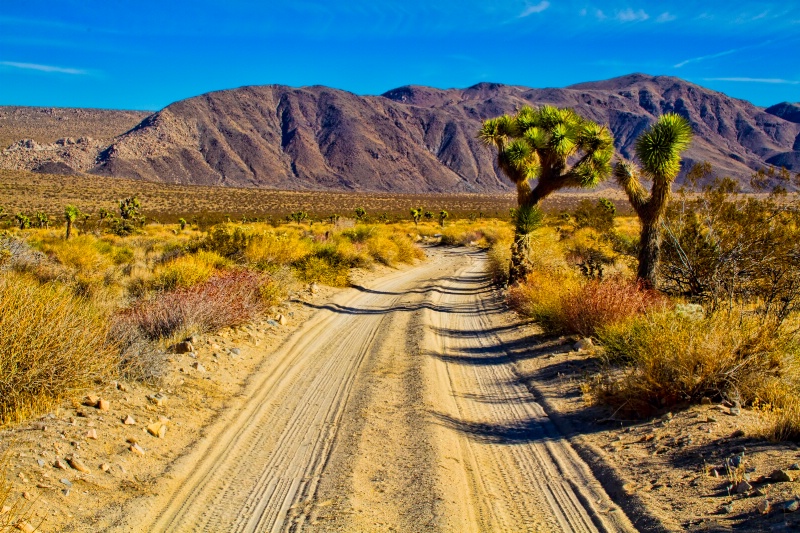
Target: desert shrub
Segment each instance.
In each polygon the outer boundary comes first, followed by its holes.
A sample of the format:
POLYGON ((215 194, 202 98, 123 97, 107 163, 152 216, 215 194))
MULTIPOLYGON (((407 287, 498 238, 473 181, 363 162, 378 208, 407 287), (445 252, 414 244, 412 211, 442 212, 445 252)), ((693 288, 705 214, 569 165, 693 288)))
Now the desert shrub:
POLYGON ((107 341, 107 319, 85 300, 75 297, 68 288, 52 284, 42 285, 28 276, 8 273, 0 281, 0 396, 0 423, 16 422, 28 415, 45 409, 60 399, 73 394, 112 374, 115 361, 114 349, 107 341))
POLYGON ((294 267, 296 276, 300 281, 308 283, 317 282, 336 287, 344 287, 350 284, 349 267, 337 254, 327 252, 323 250, 295 263, 294 267))
POLYGON ((232 270, 218 273, 206 281, 188 288, 160 293, 139 301, 129 308, 122 311, 114 318, 115 328, 138 328, 149 340, 169 339, 179 335, 186 335, 193 332, 206 332, 246 323, 258 317, 265 309, 267 304, 262 297, 262 287, 270 281, 265 275, 243 270, 232 270))
POLYGON ((644 289, 640 284, 617 277, 604 280, 588 281, 574 291, 563 295, 561 305, 561 315, 558 319, 562 330, 588 336, 594 336, 598 330, 642 314, 656 307, 665 305, 666 301, 655 291, 644 289))
POLYGON ((512 240, 499 240, 493 243, 487 253, 487 266, 488 272, 494 282, 499 284, 503 284, 507 282, 509 277, 509 273, 511 256, 510 248, 512 240))
POLYGON ((800 356, 800 349, 791 335, 765 334, 758 319, 746 313, 717 313, 701 318, 694 318, 685 314, 664 311, 644 315, 623 323, 618 322, 599 329, 598 336, 604 347, 604 357, 608 365, 618 365, 619 371, 610 366, 590 385, 589 390, 600 401, 625 411, 643 415, 671 406, 699 402, 703 397, 736 399, 744 404, 752 403, 762 396, 766 385, 782 378, 792 360, 800 356))
POLYGON ((533 270, 523 282, 516 284, 509 288, 507 299, 509 306, 523 316, 531 318, 537 321, 545 331, 552 333, 561 332, 564 327, 564 314, 563 305, 566 295, 572 290, 577 290, 579 283, 575 276, 568 272, 533 270))
POLYGON ((396 260, 403 263, 411 263, 415 260, 420 260, 425 258, 425 254, 419 247, 415 245, 407 235, 394 233, 390 238, 397 248, 396 260))
POLYGON ((246 250, 254 238, 253 232, 248 228, 233 224, 221 224, 211 228, 204 239, 199 243, 199 247, 208 250, 216 252, 224 257, 236 259, 244 255, 246 250))
POLYGON ((254 236, 250 239, 244 251, 244 257, 247 262, 256 268, 269 271, 281 266, 293 263, 300 260, 311 253, 311 244, 309 240, 289 232, 275 233, 270 232, 254 236))
POLYGON ((177 257, 155 268, 151 282, 152 288, 159 290, 170 290, 189 287, 206 281, 219 269, 229 266, 230 262, 215 252, 201 250, 196 253, 177 257))
POLYGON ((572 216, 575 223, 578 228, 590 227, 600 233, 608 233, 612 231, 614 227, 614 219, 616 215, 616 208, 610 200, 601 197, 599 200, 595 201, 584 199, 580 201, 572 216))

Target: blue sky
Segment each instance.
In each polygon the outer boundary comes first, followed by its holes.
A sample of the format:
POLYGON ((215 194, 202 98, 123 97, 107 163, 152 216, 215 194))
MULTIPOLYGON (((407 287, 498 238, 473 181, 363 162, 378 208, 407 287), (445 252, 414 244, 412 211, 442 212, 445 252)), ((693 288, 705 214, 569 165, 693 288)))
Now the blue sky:
POLYGON ((0 105, 73 106, 157 110, 176 100, 219 89, 262 84, 325 85, 363 94, 378 94, 402 85, 417 84, 444 88, 465 87, 483 81, 539 87, 557 87, 637 72, 676 76, 763 106, 800 99, 800 0, 765 2, 708 0, 703 2, 668 1, 476 0, 352 0, 339 2, 304 0, 246 2, 239 0, 216 1, 82 0, 0 2, 0 105))

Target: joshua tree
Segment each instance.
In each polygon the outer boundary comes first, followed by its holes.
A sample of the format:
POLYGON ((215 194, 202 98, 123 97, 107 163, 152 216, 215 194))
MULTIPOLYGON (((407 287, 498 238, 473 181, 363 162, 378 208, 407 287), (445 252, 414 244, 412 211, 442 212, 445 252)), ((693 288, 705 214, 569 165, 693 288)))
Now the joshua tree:
POLYGON ((304 220, 308 218, 308 213, 304 211, 299 211, 290 214, 290 218, 295 221, 298 225, 304 220))
POLYGON ((119 201, 120 216, 124 220, 134 220, 138 217, 141 206, 140 201, 135 197, 130 197, 119 201))
POLYGON ((39 228, 45 228, 49 227, 49 216, 43 212, 39 211, 34 214, 37 223, 39 228))
POLYGON ((329 218, 331 224, 335 225, 341 217, 337 214, 332 214, 329 218))
POLYGON ((675 113, 666 113, 659 118, 657 122, 637 139, 635 147, 636 154, 641 164, 641 170, 632 162, 619 162, 615 165, 614 172, 615 177, 626 193, 641 222, 640 246, 638 256, 638 266, 637 277, 647 285, 655 289, 658 285, 657 270, 659 261, 661 238, 660 225, 671 194, 671 184, 680 171, 681 154, 690 144, 692 137, 692 129, 687 119, 675 113), (640 182, 640 173, 653 182, 649 194, 640 182))
POLYGON ((530 269, 529 257, 530 247, 529 233, 542 219, 538 206, 543 199, 554 192, 567 187, 592 188, 610 175, 613 152, 613 137, 606 127, 580 117, 572 110, 546 106, 536 109, 525 106, 514 115, 505 115, 484 121, 478 136, 487 144, 498 149, 498 166, 517 187, 518 206, 515 212, 515 235, 512 251, 510 274, 510 282, 524 279, 530 269))
POLYGON ((67 205, 65 208, 64 215, 66 223, 66 234, 65 238, 69 239, 71 235, 72 226, 75 221, 81 213, 77 207, 73 205, 67 205))
POLYGON ((439 222, 441 227, 445 227, 444 226, 445 219, 449 217, 449 213, 445 210, 441 210, 439 214, 439 222))
POLYGON ((434 215, 434 213, 430 211, 425 211, 424 216, 425 219, 429 221, 433 219, 434 215))
POLYGON ((424 211, 422 207, 417 207, 419 208, 411 208, 410 213, 413 220, 416 226, 418 224, 423 215, 424 211))
POLYGON ((22 213, 18 213, 15 215, 15 219, 20 229, 25 229, 30 228, 30 218, 22 213))
POLYGON ((184 218, 179 218, 179 221, 178 221, 180 228, 181 231, 185 230, 185 229, 187 222, 184 218))
POLYGON ((361 221, 365 218, 367 214, 366 210, 362 207, 357 207, 355 210, 355 216, 357 221, 361 221))

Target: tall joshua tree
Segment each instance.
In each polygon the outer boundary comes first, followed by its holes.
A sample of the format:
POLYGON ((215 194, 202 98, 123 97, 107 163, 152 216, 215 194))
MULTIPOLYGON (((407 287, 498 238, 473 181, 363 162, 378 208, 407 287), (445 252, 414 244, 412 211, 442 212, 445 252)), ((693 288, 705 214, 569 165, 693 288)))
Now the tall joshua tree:
POLYGON ((73 205, 67 205, 65 208, 64 215, 66 223, 66 234, 65 238, 69 239, 71 235, 72 226, 75 221, 81 213, 77 207, 73 205))
POLYGON ((681 154, 690 144, 692 137, 692 129, 687 119, 675 113, 666 113, 660 117, 654 125, 636 140, 635 153, 641 164, 641 169, 631 162, 618 162, 614 168, 614 176, 625 191, 641 223, 641 231, 637 277, 652 289, 658 286, 658 268, 661 240, 660 225, 671 194, 671 184, 680 171, 681 154), (640 181, 640 174, 652 181, 651 191, 648 193, 640 181))
POLYGON ((498 166, 517 187, 518 205, 515 214, 515 236, 511 252, 510 283, 523 279, 530 270, 530 239, 528 234, 541 223, 542 215, 537 205, 547 196, 558 190, 569 187, 592 188, 610 175, 613 152, 613 138, 607 127, 582 118, 570 109, 561 109, 546 105, 540 108, 523 107, 514 115, 505 115, 484 121, 478 137, 498 149, 498 166))

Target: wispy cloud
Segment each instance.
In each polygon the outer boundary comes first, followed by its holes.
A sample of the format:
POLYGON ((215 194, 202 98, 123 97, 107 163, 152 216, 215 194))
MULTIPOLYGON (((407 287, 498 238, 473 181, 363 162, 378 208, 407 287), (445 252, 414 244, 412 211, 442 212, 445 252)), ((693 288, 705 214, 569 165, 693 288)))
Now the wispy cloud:
POLYGON ((657 17, 656 22, 660 23, 664 23, 673 21, 677 19, 678 18, 674 15, 668 12, 664 12, 657 17))
POLYGON ((736 48, 713 54, 705 55, 687 59, 678 63, 674 65, 674 68, 681 68, 687 64, 694 63, 707 60, 721 57, 736 53, 743 48, 736 48))
POLYGON ((779 84, 787 84, 796 85, 800 84, 800 81, 782 79, 780 78, 762 78, 740 77, 716 77, 714 78, 704 78, 705 81, 722 81, 735 82, 756 83, 779 84))
POLYGON ((622 22, 639 22, 644 21, 650 18, 648 14, 642 9, 636 10, 631 9, 633 8, 627 8, 627 9, 617 12, 615 18, 622 22))
POLYGON ((595 15, 598 20, 605 20, 608 18, 607 16, 602 10, 598 9, 595 11, 595 15))
POLYGON ((544 0, 534 5, 527 5, 525 9, 518 16, 518 18, 522 18, 527 17, 533 14, 540 13, 544 11, 549 8, 550 4, 547 0, 544 0))
POLYGON ((30 63, 4 61, 0 61, 0 66, 4 66, 13 68, 51 73, 56 73, 74 75, 84 75, 89 73, 84 70, 72 68, 67 68, 49 65, 30 63))

